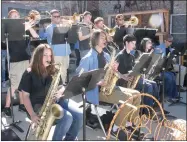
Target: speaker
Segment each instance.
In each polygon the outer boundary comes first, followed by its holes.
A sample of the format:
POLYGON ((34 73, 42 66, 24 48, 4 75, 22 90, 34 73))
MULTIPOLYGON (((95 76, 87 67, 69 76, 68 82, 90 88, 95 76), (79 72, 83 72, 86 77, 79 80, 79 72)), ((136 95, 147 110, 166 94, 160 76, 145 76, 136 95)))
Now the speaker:
POLYGON ((21 140, 17 135, 12 129, 9 128, 4 130, 1 132, 1 141, 21 141, 21 140))

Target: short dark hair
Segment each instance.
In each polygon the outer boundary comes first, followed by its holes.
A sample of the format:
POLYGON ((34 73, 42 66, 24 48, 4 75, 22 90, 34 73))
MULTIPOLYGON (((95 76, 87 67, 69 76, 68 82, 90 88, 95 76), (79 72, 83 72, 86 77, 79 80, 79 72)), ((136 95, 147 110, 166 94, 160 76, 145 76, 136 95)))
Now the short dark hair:
POLYGON ((126 42, 136 41, 136 37, 135 36, 131 34, 128 34, 124 36, 123 39, 123 43, 125 46, 126 42))
POLYGON ((84 17, 88 15, 92 15, 91 12, 87 11, 86 10, 83 14, 83 18, 84 17))
POLYGON ((94 24, 98 24, 100 21, 104 21, 105 20, 101 17, 97 17, 94 21, 94 24))
POLYGON ((55 13, 60 13, 60 11, 56 9, 54 9, 50 11, 50 15, 54 14, 55 13))
POLYGON ((90 41, 90 46, 91 48, 95 48, 98 44, 100 35, 101 35, 101 33, 105 34, 106 37, 106 33, 102 30, 98 29, 96 31, 95 29, 91 36, 90 41))

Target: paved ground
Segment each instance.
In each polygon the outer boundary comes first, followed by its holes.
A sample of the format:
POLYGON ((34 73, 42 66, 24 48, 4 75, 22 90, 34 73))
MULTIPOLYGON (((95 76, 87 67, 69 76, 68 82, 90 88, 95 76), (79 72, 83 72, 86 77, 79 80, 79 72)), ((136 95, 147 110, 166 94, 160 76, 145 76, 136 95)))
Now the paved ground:
MULTIPOLYGON (((24 133, 21 133, 14 128, 13 129, 18 136, 23 140, 24 140, 29 124, 29 121, 25 113, 18 111, 18 106, 14 106, 14 110, 15 120, 19 120, 22 122, 18 124, 24 131, 24 133)), ((166 110, 171 112, 170 114, 177 117, 177 119, 181 119, 186 120, 186 107, 187 106, 178 104, 174 106, 168 106, 168 103, 165 103, 164 106, 166 110)), ((94 130, 87 127, 86 130, 86 139, 89 140, 105 140, 105 138, 104 134, 101 129, 94 130)), ((3 125, 1 125, 3 130, 4 129, 6 128, 3 126, 8 124, 11 123, 11 118, 7 118, 2 114, 1 113, 2 117, 2 121, 4 125, 3 125)), ((110 109, 107 107, 103 107, 103 106, 98 108, 100 116, 106 112, 106 109, 110 109)), ((81 96, 80 95, 73 98, 72 99, 76 101, 78 103, 82 104, 81 96)), ((183 101, 186 102, 186 98, 187 92, 184 92, 180 94, 183 98, 182 102, 183 101)), ((50 132, 50 134, 48 138, 48 140, 52 140, 51 139, 55 126, 53 126, 50 132)), ((78 140, 82 140, 82 130, 81 130, 78 136, 78 140)), ((2 88, 2 92, 5 92, 6 90, 6 88, 2 88)), ((156 125, 154 124, 155 126, 151 129, 154 130, 156 125)), ((111 140, 113 140, 112 138, 111 140)))

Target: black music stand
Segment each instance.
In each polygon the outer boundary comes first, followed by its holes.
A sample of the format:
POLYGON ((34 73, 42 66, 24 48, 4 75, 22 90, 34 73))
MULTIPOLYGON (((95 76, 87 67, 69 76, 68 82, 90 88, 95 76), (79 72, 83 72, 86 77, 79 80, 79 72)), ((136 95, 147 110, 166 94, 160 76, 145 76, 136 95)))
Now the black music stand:
MULTIPOLYGON (((151 40, 155 41, 155 37, 157 30, 158 29, 146 28, 135 28, 134 31, 134 35, 137 39, 137 43, 136 41, 137 47, 141 47, 140 46, 141 40, 146 37, 151 39, 151 40)), ((138 48, 136 49, 140 50, 138 48)))
MULTIPOLYGON (((129 70, 129 75, 136 76, 142 74, 143 76, 143 83, 142 92, 144 92, 145 84, 145 76, 148 72, 148 70, 147 70, 149 66, 152 59, 151 53, 143 53, 140 57, 140 58, 136 63, 132 70, 130 72, 129 70)), ((138 134, 138 138, 140 141, 140 136, 141 128, 140 126, 138 134)), ((142 100, 140 105, 144 104, 144 97, 142 97, 142 100)), ((143 110, 142 108, 140 111, 140 117, 142 116, 143 110)))
POLYGON ((78 39, 79 41, 78 36, 78 25, 77 24, 73 24, 68 32, 68 36, 67 41, 69 43, 75 44, 77 41, 78 39))
MULTIPOLYGON (((161 103, 162 107, 167 118, 171 118, 175 119, 176 117, 168 114, 171 112, 165 110, 164 107, 164 97, 165 91, 164 86, 165 88, 165 82, 164 77, 165 67, 167 63, 166 61, 169 61, 165 59, 167 58, 165 56, 164 58, 161 54, 157 55, 159 56, 158 60, 153 64, 153 68, 150 70, 153 70, 149 73, 148 78, 150 80, 154 80, 156 77, 157 76, 161 73, 162 74, 161 78, 163 79, 161 80, 159 80, 159 84, 162 84, 162 88, 161 103)), ((156 114, 161 117, 161 119, 164 117, 160 116, 163 114, 156 114)))
POLYGON ((2 40, 4 40, 6 41, 7 51, 7 57, 8 69, 9 77, 8 75, 9 80, 9 84, 11 103, 12 122, 12 123, 4 127, 6 127, 11 126, 17 129, 18 131, 23 132, 24 132, 18 125, 17 127, 17 123, 18 123, 22 122, 19 120, 15 122, 14 118, 13 109, 13 100, 12 91, 10 75, 10 62, 9 51, 9 47, 8 45, 9 41, 17 41, 24 40, 25 34, 24 20, 22 19, 2 19, 2 40))
POLYGON ((104 77, 104 73, 105 73, 104 69, 96 69, 98 70, 94 70, 87 72, 80 74, 82 75, 77 75, 72 78, 67 87, 64 93, 66 95, 62 98, 65 99, 70 98, 77 95, 82 94, 83 102, 83 141, 87 140, 86 139, 86 117, 85 106, 86 100, 85 96, 86 92, 91 90, 95 88, 96 87, 98 82, 104 77))
POLYGON ((52 45, 61 44, 66 44, 67 42, 68 35, 68 31, 66 27, 54 27, 53 31, 52 40, 52 45))
POLYGON ((179 89, 178 87, 179 93, 179 97, 178 98, 179 100, 170 104, 169 106, 175 105, 176 104, 180 104, 187 105, 186 103, 181 101, 182 98, 180 94, 180 88, 181 88, 180 84, 181 70, 181 55, 182 57, 185 53, 186 48, 184 47, 185 48, 181 48, 177 50, 174 50, 171 54, 172 57, 176 57, 179 56, 179 89))
POLYGON ((30 46, 26 49, 28 49, 27 52, 27 54, 31 56, 31 54, 38 45, 46 43, 47 45, 47 39, 32 39, 34 40, 30 40, 30 46))

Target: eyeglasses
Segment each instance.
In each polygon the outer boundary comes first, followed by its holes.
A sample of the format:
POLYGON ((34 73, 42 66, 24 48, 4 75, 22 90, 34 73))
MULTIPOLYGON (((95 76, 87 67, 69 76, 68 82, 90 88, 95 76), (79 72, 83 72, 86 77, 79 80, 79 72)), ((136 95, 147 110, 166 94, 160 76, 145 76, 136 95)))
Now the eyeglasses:
POLYGON ((171 43, 173 41, 167 41, 171 43))
POLYGON ((60 16, 52 16, 55 18, 60 18, 60 16))

